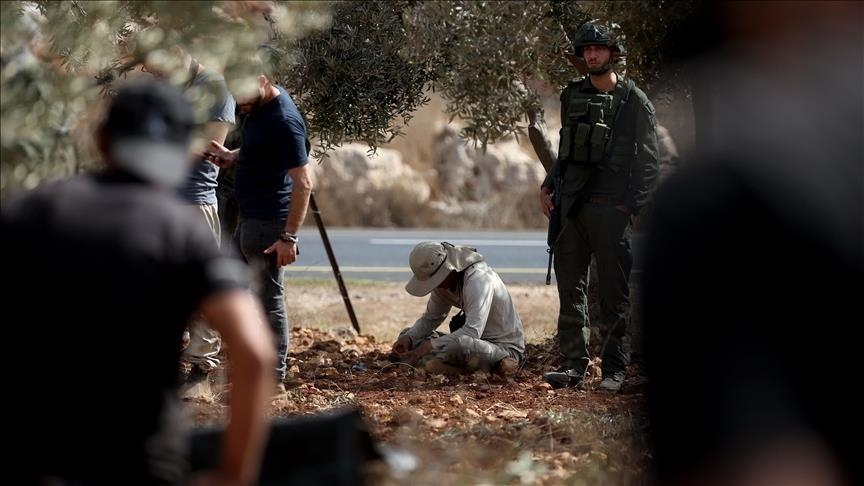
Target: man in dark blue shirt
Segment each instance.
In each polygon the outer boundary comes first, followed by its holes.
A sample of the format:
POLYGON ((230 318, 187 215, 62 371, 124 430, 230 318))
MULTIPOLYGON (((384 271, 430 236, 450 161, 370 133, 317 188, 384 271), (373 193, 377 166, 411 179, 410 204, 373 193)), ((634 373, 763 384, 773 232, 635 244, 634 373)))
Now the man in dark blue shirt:
POLYGON ((240 111, 248 114, 243 129, 240 149, 230 151, 216 141, 211 141, 209 159, 222 167, 236 164, 235 191, 240 213, 240 222, 234 238, 239 249, 256 275, 253 282, 265 308, 278 344, 277 374, 281 382, 286 372, 285 360, 288 347, 288 321, 284 303, 283 268, 297 259, 297 234, 305 217, 312 188, 311 176, 307 160, 305 123, 291 97, 282 87, 272 84, 268 77, 263 74, 257 77, 256 88, 251 93, 235 94, 240 111))

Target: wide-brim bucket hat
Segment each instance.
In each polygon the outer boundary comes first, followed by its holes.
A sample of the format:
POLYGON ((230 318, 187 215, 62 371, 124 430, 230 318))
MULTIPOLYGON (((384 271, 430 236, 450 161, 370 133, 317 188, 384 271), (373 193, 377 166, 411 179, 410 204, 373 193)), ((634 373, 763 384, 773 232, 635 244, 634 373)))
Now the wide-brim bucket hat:
POLYGON ((484 257, 474 248, 452 244, 445 242, 426 241, 420 243, 414 247, 409 258, 409 265, 414 275, 406 284, 405 289, 409 294, 420 297, 427 295, 440 285, 452 271, 460 272, 478 262, 483 261, 484 257))

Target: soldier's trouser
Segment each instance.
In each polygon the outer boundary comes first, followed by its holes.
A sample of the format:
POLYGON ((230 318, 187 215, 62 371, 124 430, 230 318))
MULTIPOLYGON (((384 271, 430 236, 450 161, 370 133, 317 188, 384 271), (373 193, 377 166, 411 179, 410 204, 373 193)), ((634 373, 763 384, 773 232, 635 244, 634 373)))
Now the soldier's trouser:
POLYGON ((630 327, 628 282, 632 261, 629 238, 629 216, 616 209, 613 203, 597 204, 587 202, 573 220, 565 220, 559 237, 555 246, 554 265, 559 294, 560 310, 558 321, 558 332, 560 344, 560 364, 569 369, 584 370, 589 360, 590 325, 588 315, 587 293, 588 273, 592 252, 597 262, 601 321, 608 331, 606 347, 603 351, 603 369, 607 373, 625 368, 630 362, 631 331, 630 327))
MULTIPOLYGON (((484 340, 462 335, 439 348, 433 350, 421 359, 419 364, 424 365, 429 359, 437 358, 447 364, 461 368, 468 372, 481 371, 491 371, 503 358, 510 357, 521 363, 521 355, 515 350, 484 340)), ((412 350, 426 341, 447 335, 436 331, 428 339, 412 343, 412 350)), ((400 337, 410 329, 406 328, 400 333, 400 337)))

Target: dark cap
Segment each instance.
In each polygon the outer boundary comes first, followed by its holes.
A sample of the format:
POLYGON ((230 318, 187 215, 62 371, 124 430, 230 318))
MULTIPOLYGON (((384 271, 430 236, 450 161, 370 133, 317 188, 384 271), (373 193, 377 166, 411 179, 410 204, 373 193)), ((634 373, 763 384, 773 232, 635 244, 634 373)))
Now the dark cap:
POLYGON ((194 125, 194 115, 191 107, 180 90, 162 81, 141 80, 131 83, 121 88, 112 103, 104 125, 111 157, 125 171, 155 184, 172 187, 180 185, 184 181, 192 166, 189 153, 190 134, 194 125))

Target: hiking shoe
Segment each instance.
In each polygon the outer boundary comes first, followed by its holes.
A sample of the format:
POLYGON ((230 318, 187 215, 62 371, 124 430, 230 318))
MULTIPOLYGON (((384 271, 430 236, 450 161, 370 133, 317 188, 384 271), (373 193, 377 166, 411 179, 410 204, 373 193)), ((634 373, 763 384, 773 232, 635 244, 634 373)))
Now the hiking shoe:
POLYGON ((625 379, 625 370, 618 370, 607 373, 603 373, 604 378, 599 385, 599 389, 611 392, 616 392, 620 391, 625 379))
POLYGON ((441 374, 451 376, 462 374, 462 369, 445 363, 440 358, 432 358, 426 362, 425 367, 426 371, 432 374, 441 374))
POLYGON ((518 361, 511 357, 505 357, 498 362, 495 367, 494 372, 499 375, 506 377, 511 377, 515 375, 519 370, 519 366, 518 361))
POLYGON ((552 388, 576 387, 582 382, 584 375, 584 370, 568 369, 562 367, 555 371, 549 372, 543 374, 543 379, 552 386, 552 388))

